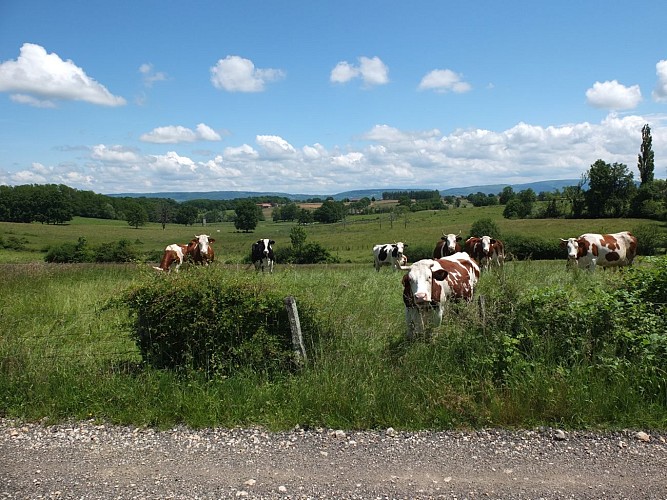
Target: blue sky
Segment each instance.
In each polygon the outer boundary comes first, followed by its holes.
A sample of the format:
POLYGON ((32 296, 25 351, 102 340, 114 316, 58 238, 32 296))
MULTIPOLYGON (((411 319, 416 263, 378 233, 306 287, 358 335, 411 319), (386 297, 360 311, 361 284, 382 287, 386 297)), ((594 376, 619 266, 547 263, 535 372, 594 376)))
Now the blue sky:
POLYGON ((486 184, 520 183, 551 179, 577 179, 597 160, 625 163, 635 174, 643 124, 651 125, 656 178, 667 177, 667 2, 662 1, 422 1, 196 1, 0 0, 0 185, 56 183, 99 193, 234 190, 327 194, 363 188, 413 188, 440 189, 486 184))

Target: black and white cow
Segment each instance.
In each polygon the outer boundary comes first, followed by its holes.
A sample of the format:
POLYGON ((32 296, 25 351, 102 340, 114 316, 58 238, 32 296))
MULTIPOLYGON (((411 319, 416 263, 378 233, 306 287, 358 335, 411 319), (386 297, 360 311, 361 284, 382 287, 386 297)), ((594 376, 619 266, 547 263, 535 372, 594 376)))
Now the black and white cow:
POLYGON ((402 242, 391 244, 378 244, 373 247, 374 263, 376 271, 379 271, 381 266, 386 265, 392 266, 395 271, 400 269, 402 264, 403 265, 407 264, 407 260, 403 253, 407 245, 402 242))
POLYGON ((251 255, 251 259, 257 271, 261 270, 263 273, 266 267, 269 273, 272 273, 275 259, 272 246, 276 241, 269 239, 261 239, 252 244, 251 255))

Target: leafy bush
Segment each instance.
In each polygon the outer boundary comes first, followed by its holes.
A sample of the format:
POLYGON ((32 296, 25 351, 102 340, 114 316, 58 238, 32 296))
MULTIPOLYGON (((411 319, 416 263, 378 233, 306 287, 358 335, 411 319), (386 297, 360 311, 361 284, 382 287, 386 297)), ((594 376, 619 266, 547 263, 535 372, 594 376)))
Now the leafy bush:
POLYGON ((282 263, 299 264, 337 263, 341 260, 332 254, 319 243, 314 243, 303 243, 297 247, 281 247, 274 251, 276 262, 282 263))
POLYGON ((633 228, 631 232, 638 240, 637 254, 649 256, 656 254, 659 248, 664 248, 666 244, 665 240, 658 226, 646 224, 642 224, 633 228))
MULTIPOLYGON (((157 368, 203 371, 208 374, 227 375, 239 370, 248 369, 270 375, 292 371, 296 367, 291 338, 291 329, 283 299, 290 294, 274 282, 254 273, 233 275, 216 269, 192 268, 188 272, 177 275, 155 275, 149 281, 130 290, 120 301, 129 308, 133 322, 133 337, 139 348, 144 361, 157 368)), ((317 322, 308 304, 299 303, 299 317, 307 348, 312 347, 319 336, 317 322)), ((313 350, 309 349, 311 359, 313 350)))
POLYGON ((98 246, 95 250, 94 260, 97 262, 111 262, 124 263, 136 261, 138 257, 137 251, 133 243, 125 239, 121 239, 120 241, 98 246))
POLYGON ((556 238, 547 240, 542 238, 515 234, 507 234, 503 240, 505 244, 505 250, 507 254, 511 254, 515 258, 521 260, 531 259, 536 260, 545 260, 565 258, 566 256, 564 250, 560 248, 560 240, 556 238))
POLYGON ((0 234, 0 248, 3 248, 16 251, 22 251, 26 249, 26 245, 29 241, 24 237, 20 238, 15 236, 4 237, 0 234))
POLYGON ((94 256, 93 252, 88 245, 86 239, 81 236, 76 243, 67 242, 60 245, 53 246, 49 248, 45 257, 45 262, 56 263, 75 263, 94 262, 94 256))
POLYGON ((501 238, 501 233, 499 228, 493 220, 489 218, 482 218, 484 219, 479 219, 474 222, 473 223, 470 230, 469 236, 481 237, 487 235, 496 238, 501 238))
POLYGON ((131 241, 123 239, 117 242, 105 243, 95 247, 90 247, 85 238, 80 237, 77 243, 66 242, 60 245, 53 246, 49 248, 45 257, 45 262, 56 263, 89 263, 93 262, 106 263, 112 262, 123 263, 136 261, 138 257, 136 249, 134 245, 131 241))

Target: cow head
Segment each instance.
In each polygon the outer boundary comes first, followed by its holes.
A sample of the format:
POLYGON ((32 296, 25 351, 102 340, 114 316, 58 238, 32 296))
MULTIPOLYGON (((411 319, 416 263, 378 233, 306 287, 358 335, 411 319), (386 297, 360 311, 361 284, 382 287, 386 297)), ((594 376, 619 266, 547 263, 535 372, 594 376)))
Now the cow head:
POLYGON ((582 257, 588 252, 589 242, 584 238, 571 238, 565 239, 561 238, 561 242, 560 244, 561 248, 566 248, 568 261, 573 262, 582 257))
POLYGON ((441 238, 444 242, 449 254, 452 254, 456 252, 456 244, 462 240, 459 232, 458 236, 452 233, 446 234, 443 233, 443 235, 441 238))
POLYGON ((481 241, 483 255, 488 256, 491 252, 491 246, 496 243, 496 240, 492 238, 489 236, 482 236, 481 241))
POLYGON ((441 299, 442 286, 441 282, 446 279, 447 273, 436 260, 430 259, 424 259, 414 263, 405 269, 410 271, 403 278, 402 283, 404 288, 403 299, 406 307, 424 307, 434 305, 439 303, 441 299))
POLYGON ((194 243, 197 245, 202 256, 208 256, 209 252, 209 244, 215 242, 215 239, 211 238, 205 234, 195 235, 195 239, 190 243, 194 243))

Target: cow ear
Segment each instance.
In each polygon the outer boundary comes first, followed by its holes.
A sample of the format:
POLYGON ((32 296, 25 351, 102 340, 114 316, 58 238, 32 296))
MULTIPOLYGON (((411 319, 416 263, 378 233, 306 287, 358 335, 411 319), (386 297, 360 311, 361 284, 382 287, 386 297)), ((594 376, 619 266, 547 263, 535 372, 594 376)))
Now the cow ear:
POLYGON ((447 275, 447 271, 443 269, 438 269, 440 270, 433 271, 432 275, 434 280, 442 281, 446 279, 447 275))
POLYGON ((408 284, 409 282, 409 276, 408 274, 404 274, 402 278, 402 283, 404 286, 408 284))
POLYGON ((275 244, 275 241, 273 240, 269 240, 269 244, 271 245, 275 244))
POLYGON ((461 241, 462 239, 462 237, 461 236, 457 236, 456 239, 456 241, 461 241))
POLYGON ((431 300, 434 302, 440 302, 441 298, 441 290, 442 288, 440 284, 434 279, 431 284, 431 300))
POLYGON ((215 242, 215 239, 213 238, 209 238, 209 243, 211 243, 215 242))

